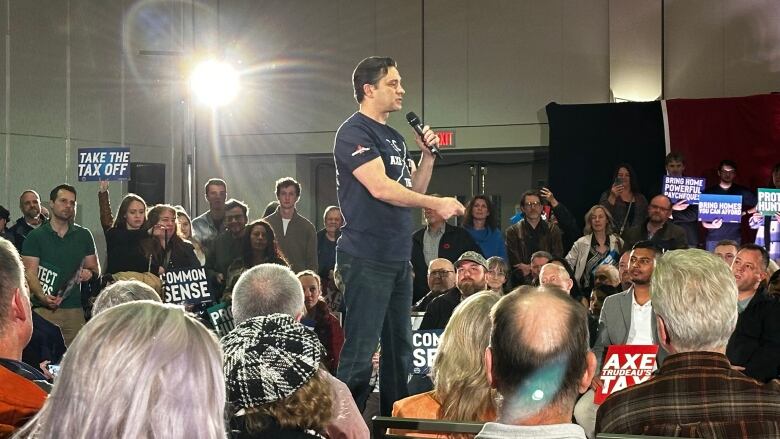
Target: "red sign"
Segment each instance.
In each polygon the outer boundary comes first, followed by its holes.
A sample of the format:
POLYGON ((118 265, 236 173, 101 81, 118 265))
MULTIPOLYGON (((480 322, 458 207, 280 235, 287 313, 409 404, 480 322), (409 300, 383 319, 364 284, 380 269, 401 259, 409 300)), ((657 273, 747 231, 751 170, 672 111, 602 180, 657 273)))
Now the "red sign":
POLYGON ((455 147, 454 140, 455 142, 454 135, 454 131, 450 130, 435 131, 439 138, 439 147, 444 148, 455 147))
POLYGON ((612 393, 646 381, 651 378, 653 372, 656 368, 656 357, 658 349, 658 345, 610 345, 608 349, 600 376, 603 385, 594 396, 594 404, 600 404, 612 393))

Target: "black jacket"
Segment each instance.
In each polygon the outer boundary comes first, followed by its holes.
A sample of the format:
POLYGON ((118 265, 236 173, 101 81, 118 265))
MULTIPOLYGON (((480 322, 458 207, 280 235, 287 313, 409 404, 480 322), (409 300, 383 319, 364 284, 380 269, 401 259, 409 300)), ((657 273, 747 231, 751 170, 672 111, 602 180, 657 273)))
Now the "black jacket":
MULTIPOLYGON (((668 220, 653 236, 650 240, 665 251, 684 249, 688 249, 687 234, 683 228, 668 220)), ((641 225, 631 227, 625 230, 622 237, 624 241, 623 249, 629 250, 639 241, 647 240, 648 231, 647 226, 649 220, 645 220, 641 225)))
POLYGON ((733 365, 745 367, 745 374, 758 380, 766 382, 780 376, 780 302, 774 297, 766 293, 763 289, 759 289, 743 312, 739 315, 735 329, 728 342, 726 354, 733 365))
MULTIPOLYGON (((7 232, 8 240, 12 242, 19 252, 21 252, 23 243, 26 238, 27 234, 35 228, 28 225, 23 216, 17 220, 15 224, 9 228, 7 232)), ((40 214, 41 224, 47 219, 40 214)))
MULTIPOLYGON (((445 228, 439 244, 438 257, 447 259, 454 263, 465 251, 475 251, 482 254, 481 248, 477 245, 471 236, 465 229, 445 223, 445 228)), ((411 261, 414 272, 414 294, 413 303, 415 303, 427 294, 430 290, 427 283, 427 265, 425 261, 423 249, 423 238, 426 228, 424 227, 415 232, 412 236, 412 250, 411 261)))
POLYGON ((456 307, 461 303, 461 294, 456 286, 445 293, 437 297, 430 302, 420 325, 419 330, 423 330, 444 329, 456 307))

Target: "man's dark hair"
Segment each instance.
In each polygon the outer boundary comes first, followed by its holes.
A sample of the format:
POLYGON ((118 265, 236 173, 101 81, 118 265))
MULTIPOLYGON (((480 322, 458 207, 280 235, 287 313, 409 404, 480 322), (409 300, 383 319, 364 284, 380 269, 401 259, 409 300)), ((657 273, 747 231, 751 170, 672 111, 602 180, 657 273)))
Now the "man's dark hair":
POLYGON ((353 80, 354 94, 355 99, 359 104, 363 101, 365 94, 363 88, 364 84, 369 84, 375 86, 380 79, 387 74, 389 67, 397 67, 396 61, 389 57, 379 57, 374 56, 363 59, 356 67, 352 76, 353 80))
MULTIPOLYGON (((496 388, 506 401, 510 398, 531 402, 531 394, 526 394, 526 388, 543 390, 546 405, 561 403, 573 405, 579 391, 579 384, 587 365, 586 359, 589 348, 589 339, 586 309, 561 289, 552 287, 535 287, 507 294, 494 307, 492 313, 491 349, 492 353, 492 374, 496 388), (522 308, 533 307, 531 301, 553 298, 561 304, 555 311, 556 318, 552 321, 523 315, 522 308), (546 352, 540 352, 536 347, 541 343, 528 341, 535 338, 536 332, 553 330, 552 328, 536 329, 535 325, 560 325, 554 329, 558 336, 554 338, 558 345, 548 348, 546 352), (553 379, 539 377, 539 372, 551 374, 559 371, 560 376, 553 379), (553 389, 544 389, 545 382, 553 384, 553 389)), ((533 310, 525 310, 530 314, 533 310)))
POLYGON ((676 152, 671 152, 666 156, 665 161, 665 166, 670 164, 672 162, 679 162, 684 163, 684 156, 682 153, 676 152))
POLYGON ((609 297, 610 296, 618 293, 621 292, 621 289, 608 284, 601 284, 603 285, 595 286, 593 287, 593 291, 599 291, 603 293, 604 293, 605 297, 609 297))
POLYGON ((740 245, 736 241, 728 239, 724 239, 719 241, 718 241, 715 246, 715 247, 722 246, 733 246, 738 249, 739 249, 740 245))
POLYGON ((472 212, 474 205, 477 200, 483 200, 486 204, 488 212, 488 215, 485 222, 485 228, 492 231, 498 228, 498 225, 495 208, 488 196, 480 194, 475 196, 467 203, 463 220, 463 227, 473 227, 473 219, 472 212))
POLYGON ((50 201, 55 201, 60 190, 65 190, 74 194, 74 198, 78 197, 77 196, 77 192, 75 188, 75 187, 72 186, 64 183, 55 187, 50 193, 50 201))
POLYGON ((718 167, 718 171, 720 171, 723 167, 724 166, 728 166, 732 167, 736 172, 737 168, 736 164, 733 160, 725 159, 719 163, 718 167))
POLYGON ((208 193, 209 187, 213 185, 216 186, 220 186, 226 189, 226 182, 222 179, 216 178, 212 178, 208 180, 204 186, 204 190, 207 194, 208 193))
POLYGON ((300 198, 301 191, 301 187, 300 183, 295 180, 294 178, 290 177, 284 177, 276 180, 276 196, 278 197, 281 189, 290 186, 294 186, 296 191, 296 196, 300 198))
POLYGON ((525 201, 526 197, 531 196, 536 196, 539 200, 541 203, 542 199, 540 192, 537 190, 526 190, 521 196, 521 201, 520 199, 521 207, 525 208, 525 201))
POLYGON ((780 162, 777 162, 772 169, 772 173, 774 173, 780 171, 780 162))
POLYGON ((248 217, 248 205, 241 201, 232 198, 227 200, 225 204, 225 211, 227 211, 236 208, 240 208, 242 211, 245 217, 248 217))
POLYGON ((635 243, 632 247, 632 251, 638 249, 649 249, 654 251, 656 257, 661 256, 664 250, 655 243, 655 242, 647 240, 642 240, 644 241, 639 241, 635 243))
POLYGON ((747 243, 740 246, 739 249, 740 252, 744 250, 758 251, 761 255, 762 270, 766 270, 768 268, 769 260, 769 255, 766 249, 762 246, 757 245, 753 243, 747 243))

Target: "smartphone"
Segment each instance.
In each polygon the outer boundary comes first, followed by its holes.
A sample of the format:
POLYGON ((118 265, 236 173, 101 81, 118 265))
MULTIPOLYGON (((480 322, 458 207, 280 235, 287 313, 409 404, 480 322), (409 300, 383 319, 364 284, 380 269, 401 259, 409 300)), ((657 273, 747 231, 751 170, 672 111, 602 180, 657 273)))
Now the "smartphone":
POLYGON ((613 185, 614 186, 622 185, 623 183, 623 178, 618 176, 619 177, 615 177, 615 179, 613 185))
POLYGON ((60 365, 58 364, 50 364, 46 366, 49 372, 52 376, 56 377, 59 375, 60 369, 60 365))
POLYGON ((541 180, 537 180, 537 190, 541 190, 542 189, 545 187, 545 180, 539 179, 541 180))

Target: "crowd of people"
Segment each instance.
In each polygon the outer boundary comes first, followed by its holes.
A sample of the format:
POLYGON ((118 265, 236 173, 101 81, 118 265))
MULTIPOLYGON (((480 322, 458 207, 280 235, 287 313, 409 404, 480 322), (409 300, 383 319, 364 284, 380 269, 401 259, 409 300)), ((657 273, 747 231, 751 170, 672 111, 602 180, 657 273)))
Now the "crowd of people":
MULTIPOLYGON (((360 109, 339 128, 333 150, 338 171, 339 205, 326 207, 320 232, 295 208, 303 188, 289 176, 276 181, 277 204, 250 223, 251 206, 228 196, 228 183, 213 177, 204 186, 208 210, 193 219, 181 206, 149 205, 138 195, 126 194, 114 215, 106 181, 98 184, 99 216, 106 243, 105 267, 101 269, 91 231, 75 223, 77 190, 66 183, 51 189, 47 210, 34 189, 19 195, 20 218, 9 230, 10 211, 0 209, 0 436, 30 437, 299 438, 367 438, 370 432, 361 415, 377 389, 381 415, 486 423, 477 437, 594 437, 598 432, 697 437, 780 437, 780 347, 779 214, 765 218, 755 211, 756 193, 735 184, 736 163, 724 159, 718 167, 719 182, 704 192, 742 195, 744 216, 759 232, 755 242, 743 243, 740 226, 718 220, 698 225, 695 203, 675 202, 663 194, 646 197, 630 164, 619 164, 607 189, 584 217, 584 229, 549 187, 520 194, 521 216, 503 231, 490 196, 476 195, 464 207, 454 198, 427 193, 438 139, 428 126, 414 137, 422 152, 419 163, 409 163, 402 135, 382 122, 400 107, 404 92, 394 60, 374 57, 361 61, 352 76, 360 109), (593 398, 604 385, 598 372, 611 345, 656 345, 658 370, 652 379, 611 395, 601 406, 593 398), (411 377, 411 311, 424 313, 418 329, 443 332, 431 374, 411 377), (210 302, 168 304, 164 274, 203 268, 211 298, 210 302), (209 306, 218 304, 231 311, 234 328, 223 332, 208 318, 209 306), (422 207, 426 225, 413 232, 410 207, 422 207)), ((666 174, 679 177, 684 171, 684 157, 672 152, 666 159, 666 174)), ((780 163, 773 169, 771 187, 780 188, 780 163)))

